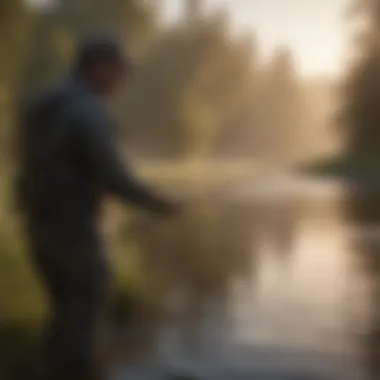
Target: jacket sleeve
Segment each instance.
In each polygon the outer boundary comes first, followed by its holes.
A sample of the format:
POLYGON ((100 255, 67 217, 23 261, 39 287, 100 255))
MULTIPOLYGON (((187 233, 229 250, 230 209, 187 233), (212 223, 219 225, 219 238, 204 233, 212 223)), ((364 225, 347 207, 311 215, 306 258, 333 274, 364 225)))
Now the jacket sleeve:
POLYGON ((157 194, 139 181, 133 173, 132 170, 125 165, 118 154, 116 145, 108 118, 104 113, 96 110, 83 109, 80 113, 80 119, 78 125, 81 137, 81 149, 84 153, 87 162, 100 185, 109 193, 122 199, 124 202, 156 212, 160 212, 165 205, 165 201, 160 198, 157 194))

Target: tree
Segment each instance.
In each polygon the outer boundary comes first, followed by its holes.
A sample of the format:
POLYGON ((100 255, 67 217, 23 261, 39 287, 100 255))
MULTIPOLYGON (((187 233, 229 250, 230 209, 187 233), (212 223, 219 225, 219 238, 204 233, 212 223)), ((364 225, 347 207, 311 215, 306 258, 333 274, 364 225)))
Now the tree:
POLYGON ((360 41, 360 45, 353 48, 356 48, 351 70, 350 75, 344 88, 346 101, 345 116, 344 121, 347 127, 347 132, 350 150, 360 155, 365 154, 370 151, 373 152, 377 151, 380 145, 380 132, 378 127, 380 119, 380 110, 378 104, 380 92, 380 1, 356 0, 353 3, 352 14, 352 18, 359 17, 363 18, 363 27, 356 36, 356 41, 360 41))
POLYGON ((60 0, 55 7, 40 10, 30 37, 29 56, 25 63, 24 72, 23 88, 32 91, 55 80, 67 70, 72 58, 73 49, 77 42, 89 36, 101 33, 106 33, 119 39, 132 56, 142 55, 155 34, 155 15, 152 9, 135 0, 131 1, 121 0, 60 0))
MULTIPOLYGON (((350 72, 344 89, 345 101, 344 116, 343 120, 348 143, 348 154, 350 158, 350 166, 354 168, 353 176, 378 183, 379 165, 380 132, 379 128, 380 118, 380 109, 379 105, 380 91, 380 0, 354 0, 349 14, 353 19, 362 18, 362 29, 355 35, 354 56, 350 72)), ((358 243, 359 253, 354 259, 355 265, 363 271, 370 283, 369 294, 369 330, 366 339, 366 366, 367 376, 370 380, 379 378, 380 370, 378 356, 380 344, 380 333, 379 314, 380 310, 379 253, 377 246, 364 240, 362 244, 358 243)), ((351 220, 356 224, 378 225, 380 220, 378 188, 358 187, 349 200, 347 212, 351 220)))
POLYGON ((378 105, 380 92, 380 0, 353 0, 348 11, 349 20, 354 26, 351 60, 349 62, 349 71, 342 88, 343 107, 339 119, 340 134, 346 144, 345 154, 329 162, 317 166, 314 171, 319 172, 348 176, 355 180, 363 181, 371 183, 376 182, 378 177, 380 136, 378 125, 380 120, 380 109, 378 105))
POLYGON ((24 96, 29 93, 33 93, 56 81, 60 76, 67 71, 71 60, 74 44, 74 39, 72 34, 66 29, 56 22, 52 14, 48 13, 41 13, 38 16, 30 32, 30 43, 26 58, 24 62, 22 78, 20 85, 20 90, 24 96))
POLYGON ((297 148, 297 139, 303 128, 308 127, 301 124, 301 110, 303 110, 303 90, 301 82, 297 74, 291 51, 287 48, 280 48, 275 51, 271 60, 262 73, 262 79, 259 90, 256 121, 259 126, 259 140, 262 148, 260 153, 264 158, 280 162, 286 159, 291 159, 297 148))
POLYGON ((1 2, 0 23, 0 54, 1 58, 0 63, 0 84, 2 92, 4 91, 5 87, 10 85, 12 81, 14 81, 17 76, 19 66, 25 45, 25 41, 27 34, 30 18, 28 10, 23 0, 5 0, 1 2))
POLYGON ((11 126, 14 114, 14 106, 17 84, 20 78, 20 71, 22 63, 24 60, 27 43, 28 35, 32 19, 32 15, 23 0, 5 0, 1 2, 0 23, 0 117, 0 121, 2 126, 0 137, 0 164, 3 177, 5 168, 9 165, 9 146, 11 126))
POLYGON ((232 120, 236 121, 242 113, 247 113, 252 87, 251 73, 254 66, 251 40, 245 38, 244 42, 231 38, 227 14, 221 12, 210 16, 196 17, 197 13, 191 8, 191 20, 163 34, 154 48, 143 62, 134 86, 131 90, 131 102, 128 114, 130 123, 139 127, 134 131, 133 136, 138 145, 142 147, 145 155, 190 158, 199 158, 217 151, 227 141, 232 120))
POLYGON ((101 32, 110 34, 117 37, 124 42, 130 51, 137 55, 142 53, 154 34, 156 23, 154 8, 147 2, 135 0, 61 0, 57 17, 62 23, 66 27, 74 34, 76 38, 81 38, 101 32))

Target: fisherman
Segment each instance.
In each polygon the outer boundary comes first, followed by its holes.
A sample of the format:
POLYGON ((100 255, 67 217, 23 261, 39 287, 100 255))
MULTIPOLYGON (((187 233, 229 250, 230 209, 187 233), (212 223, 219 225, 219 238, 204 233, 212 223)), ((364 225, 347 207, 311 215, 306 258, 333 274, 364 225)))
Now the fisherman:
POLYGON ((101 203, 106 195, 116 196, 124 202, 163 216, 176 215, 180 209, 178 204, 157 194, 137 180, 131 169, 123 164, 117 153, 114 134, 115 128, 102 103, 104 99, 114 94, 132 71, 131 62, 122 52, 116 41, 103 37, 88 41, 79 48, 72 74, 62 84, 32 99, 23 110, 20 126, 20 166, 19 191, 21 205, 24 212, 32 258, 45 285, 51 300, 51 318, 44 341, 43 360, 43 380, 91 380, 100 378, 93 361, 97 323, 106 297, 109 272, 99 230, 99 214, 101 203))

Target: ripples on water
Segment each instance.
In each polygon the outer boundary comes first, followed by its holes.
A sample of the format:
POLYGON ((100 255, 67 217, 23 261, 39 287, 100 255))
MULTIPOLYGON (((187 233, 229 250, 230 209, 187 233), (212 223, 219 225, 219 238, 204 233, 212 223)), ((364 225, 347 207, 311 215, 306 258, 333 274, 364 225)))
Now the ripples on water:
POLYGON ((168 318, 159 328, 151 359, 167 365, 182 367, 209 367, 227 370, 232 368, 258 370, 267 368, 317 375, 322 379, 380 379, 377 356, 380 350, 380 205, 377 192, 352 192, 338 184, 289 183, 281 189, 279 184, 266 187, 245 186, 218 197, 209 197, 192 208, 179 221, 167 222, 145 221, 142 227, 143 233, 139 245, 160 285, 159 293, 168 318))

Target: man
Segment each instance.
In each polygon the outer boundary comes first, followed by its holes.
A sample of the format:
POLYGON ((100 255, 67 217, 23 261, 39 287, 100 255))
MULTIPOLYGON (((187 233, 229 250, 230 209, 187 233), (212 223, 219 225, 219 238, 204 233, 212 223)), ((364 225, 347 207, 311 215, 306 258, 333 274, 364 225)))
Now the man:
POLYGON ((24 110, 20 133, 21 172, 19 191, 22 208, 25 213, 27 229, 33 258, 51 297, 52 317, 46 337, 43 364, 44 380, 79 380, 95 379, 97 375, 92 362, 96 325, 104 300, 107 286, 108 270, 102 247, 98 224, 98 212, 105 194, 115 195, 125 202, 162 215, 175 214, 178 210, 177 205, 157 195, 136 180, 132 173, 123 166, 116 152, 112 124, 101 103, 101 99, 112 95, 131 71, 131 66, 115 42, 103 39, 88 42, 80 49, 72 77, 64 84, 32 101, 24 110))

